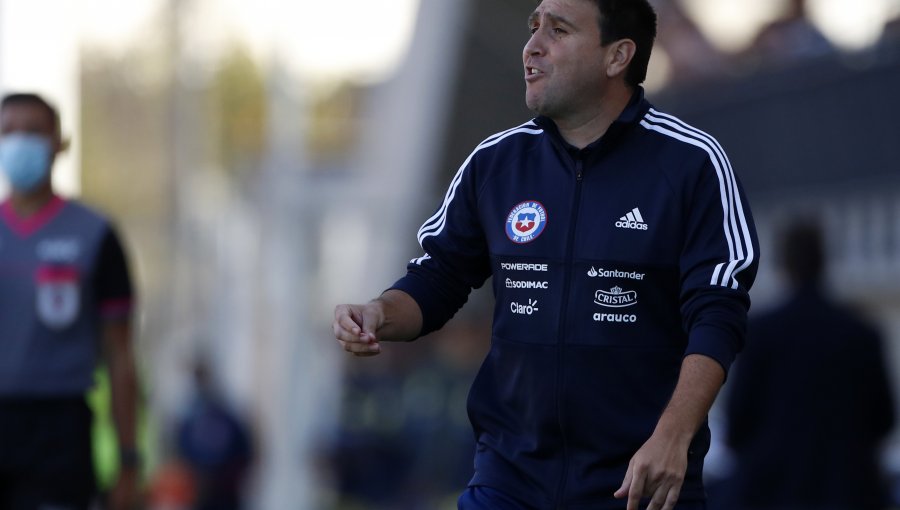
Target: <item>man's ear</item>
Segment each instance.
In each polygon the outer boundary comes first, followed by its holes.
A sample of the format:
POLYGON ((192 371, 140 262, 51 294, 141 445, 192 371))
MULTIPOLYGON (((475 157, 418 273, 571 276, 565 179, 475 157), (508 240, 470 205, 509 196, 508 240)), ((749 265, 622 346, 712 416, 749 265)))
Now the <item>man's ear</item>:
POLYGON ((610 44, 607 54, 607 64, 606 68, 607 76, 611 78, 623 75, 626 71, 634 56, 636 49, 635 43, 630 39, 621 39, 610 44))
POLYGON ((57 154, 62 153, 68 150, 70 146, 70 138, 60 138, 59 141, 56 151, 57 154))

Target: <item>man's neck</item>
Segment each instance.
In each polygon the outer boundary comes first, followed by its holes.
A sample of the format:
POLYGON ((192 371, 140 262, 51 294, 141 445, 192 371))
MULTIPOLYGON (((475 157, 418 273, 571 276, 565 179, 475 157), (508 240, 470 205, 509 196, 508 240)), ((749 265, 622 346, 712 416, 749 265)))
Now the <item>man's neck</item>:
POLYGON ((581 149, 602 137, 614 121, 618 119, 629 103, 635 91, 625 86, 614 88, 600 101, 595 109, 587 111, 561 119, 553 119, 556 124, 563 139, 574 147, 581 149))
POLYGON ((20 217, 25 218, 32 216, 38 212, 52 200, 54 196, 52 189, 49 185, 45 185, 29 193, 12 192, 10 196, 10 203, 14 212, 20 217))

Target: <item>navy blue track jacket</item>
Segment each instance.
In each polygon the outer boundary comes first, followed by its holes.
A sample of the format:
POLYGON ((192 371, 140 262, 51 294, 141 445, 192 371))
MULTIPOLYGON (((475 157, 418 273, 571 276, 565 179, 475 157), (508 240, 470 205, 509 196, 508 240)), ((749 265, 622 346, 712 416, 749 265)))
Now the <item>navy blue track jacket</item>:
MULTIPOLYGON (((623 480, 629 460, 651 434, 674 389, 684 355, 699 353, 715 359, 727 370, 742 346, 749 303, 748 291, 756 274, 759 249, 748 203, 721 147, 712 137, 652 108, 640 90, 602 138, 580 151, 564 141, 552 121, 541 117, 486 139, 471 154, 454 177, 440 208, 423 225, 417 235, 426 255, 410 261, 407 274, 392 286, 413 296, 424 316, 423 334, 441 327, 466 302, 469 292, 492 277, 495 300, 491 348, 471 388, 467 409, 476 435, 475 475, 469 485, 489 485, 541 508, 598 509, 622 506, 612 495, 623 480)), ((692 441, 681 501, 703 499, 702 463, 709 446, 709 429, 705 424, 692 441)))

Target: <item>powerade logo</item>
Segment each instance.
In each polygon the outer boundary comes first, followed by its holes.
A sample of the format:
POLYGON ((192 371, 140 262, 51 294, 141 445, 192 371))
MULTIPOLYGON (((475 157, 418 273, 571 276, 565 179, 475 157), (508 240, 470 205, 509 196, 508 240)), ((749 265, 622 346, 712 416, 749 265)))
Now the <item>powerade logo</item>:
POLYGON ((537 238, 542 232, 546 226, 547 216, 546 211, 541 203, 534 201, 524 201, 513 207, 506 220, 506 233, 509 239, 515 243, 522 244, 530 242, 537 238))
POLYGON ((548 272, 548 264, 522 263, 515 263, 501 262, 500 265, 503 270, 519 271, 523 271, 548 272))

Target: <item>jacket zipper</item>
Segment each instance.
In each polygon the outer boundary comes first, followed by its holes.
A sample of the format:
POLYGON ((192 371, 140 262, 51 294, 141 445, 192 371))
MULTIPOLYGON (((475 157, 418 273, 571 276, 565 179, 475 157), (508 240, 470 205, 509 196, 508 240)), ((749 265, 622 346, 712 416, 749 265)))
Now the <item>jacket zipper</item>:
POLYGON ((563 299, 560 311, 557 357, 557 405, 558 423, 561 437, 563 466, 558 486, 555 508, 559 509, 563 508, 564 497, 569 465, 567 442, 563 412, 562 397, 565 340, 568 302, 571 285, 574 243, 582 191, 583 171, 583 158, 580 154, 573 157, 575 163, 576 179, 572 213, 566 248, 565 269, 565 274, 563 282, 563 299))

